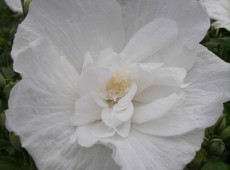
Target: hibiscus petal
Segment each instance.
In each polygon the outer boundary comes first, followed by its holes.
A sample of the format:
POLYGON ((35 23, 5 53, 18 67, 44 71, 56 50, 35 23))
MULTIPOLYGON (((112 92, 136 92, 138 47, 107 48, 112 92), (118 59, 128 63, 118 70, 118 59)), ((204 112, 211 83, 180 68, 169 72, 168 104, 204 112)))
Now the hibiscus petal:
POLYGON ((163 98, 168 96, 174 93, 176 93, 180 91, 181 89, 178 87, 169 86, 161 85, 153 85, 143 91, 138 95, 134 97, 134 102, 141 104, 149 103, 157 99, 163 98))
POLYGON ((186 78, 186 70, 182 68, 181 68, 165 67, 167 68, 162 68, 158 70, 155 71, 153 76, 154 76, 153 86, 154 85, 161 85, 172 86, 181 87, 179 86, 183 83, 185 76, 186 78))
POLYGON ((70 118, 71 124, 75 126, 78 126, 86 124, 91 123, 97 120, 100 120, 100 116, 101 114, 102 108, 98 106, 94 99, 92 95, 87 95, 89 96, 85 96, 81 97, 76 101, 75 106, 75 114, 74 116, 70 118))
POLYGON ((147 122, 160 117, 166 114, 172 109, 179 105, 182 101, 184 97, 184 93, 178 94, 173 93, 167 97, 158 99, 148 104, 143 105, 135 107, 134 113, 132 119, 133 122, 139 124, 147 122))
POLYGON ((123 53, 124 57, 124 60, 128 63, 138 62, 152 55, 162 49, 163 49, 173 42, 175 39, 177 35, 177 26, 175 22, 171 20, 167 19, 156 19, 146 25, 137 32, 129 41, 124 49, 123 53))
POLYGON ((105 66, 113 68, 114 71, 117 71, 122 63, 121 62, 121 57, 111 49, 107 49, 109 48, 102 50, 99 55, 98 59, 98 63, 103 66, 105 66))
POLYGON ((131 76, 134 80, 137 85, 138 88, 137 89, 136 95, 140 94, 142 91, 152 85, 154 79, 153 76, 153 71, 154 71, 162 67, 163 64, 161 63, 133 63, 135 64, 130 64, 128 67, 128 72, 129 72, 131 76))
POLYGON ((207 12, 209 15, 211 19, 218 20, 212 24, 215 28, 226 28, 229 32, 230 30, 230 4, 229 0, 200 0, 200 3, 206 8, 207 12))
POLYGON ((215 20, 225 21, 229 20, 230 12, 230 2, 227 0, 200 0, 200 2, 206 9, 210 17, 215 20))
MULTIPOLYGON (((123 22, 125 27, 126 42, 130 41, 134 34, 135 35, 137 31, 147 24, 155 19, 160 18, 165 18, 169 19, 173 21, 177 24, 178 28, 178 39, 173 42, 172 46, 176 46, 176 44, 181 42, 181 46, 185 46, 192 50, 195 45, 202 40, 210 26, 210 22, 207 15, 204 11, 200 5, 198 1, 194 1, 174 0, 143 0, 141 1, 137 0, 127 1, 123 0, 119 0, 122 7, 123 18, 123 22), (178 10, 178 6, 174 4, 180 4, 180 10, 178 10)), ((189 50, 183 53, 187 55, 181 55, 166 56, 170 60, 177 61, 172 63, 177 65, 169 65, 174 67, 181 66, 187 70, 192 66, 196 56, 194 55, 188 55, 189 50)), ((164 48, 165 51, 167 48, 164 48)), ((163 59, 166 60, 166 58, 163 59)))
POLYGON ((128 121, 115 128, 115 131, 121 136, 125 138, 129 136, 131 127, 131 121, 128 121))
POLYGON ((91 148, 83 148, 76 143, 70 143, 70 138, 74 131, 76 129, 69 125, 69 116, 73 114, 73 108, 63 101, 63 98, 56 96, 50 100, 51 95, 46 93, 42 94, 35 90, 28 87, 27 82, 21 81, 14 88, 11 93, 11 98, 9 104, 9 110, 6 114, 7 118, 7 127, 9 128, 21 137, 22 146, 26 148, 35 161, 38 169, 47 170, 61 170, 66 169, 70 170, 81 169, 93 169, 104 170, 111 169, 118 170, 119 168, 111 158, 111 151, 107 148, 103 146, 94 146, 91 148), (57 103, 53 103, 54 99, 58 102, 60 99, 66 107, 56 105, 57 103))
POLYGON ((106 48, 110 48, 120 52, 124 45, 124 30, 122 22, 122 18, 121 9, 116 0, 96 0, 92 1, 78 0, 65 0, 64 4, 62 0, 36 0, 31 3, 29 12, 26 18, 19 27, 16 36, 12 53, 13 58, 16 58, 19 52, 31 42, 39 37, 46 37, 54 43, 59 49, 62 54, 66 56, 69 61, 80 71, 83 62, 84 54, 89 51, 93 57, 97 57, 100 51, 106 48))
POLYGON ((184 43, 183 41, 179 40, 177 40, 177 42, 171 45, 171 46, 160 51, 159 54, 161 57, 161 62, 165 64, 163 65, 166 67, 176 67, 183 68, 186 70, 190 70, 193 65, 196 59, 197 53, 197 49, 196 47, 192 48, 188 48, 184 43))
POLYGON ((200 147, 201 143, 203 139, 203 130, 197 130, 186 135, 171 137, 173 138, 164 138, 142 134, 134 131, 129 135, 129 138, 124 139, 120 141, 116 142, 117 149, 114 152, 114 159, 117 164, 120 164, 124 170, 130 170, 128 169, 137 170, 159 169, 162 170, 176 170, 183 169, 187 163, 191 161, 195 155, 195 151, 197 151, 200 147), (164 161, 167 160, 167 163, 164 161))
POLYGON ((230 30, 230 22, 228 21, 220 22, 222 21, 217 21, 213 23, 212 26, 218 29, 219 28, 226 28, 229 32, 230 30))
POLYGON ((5 0, 6 3, 12 11, 20 13, 23 13, 22 7, 22 3, 21 0, 5 0))
POLYGON ((181 87, 183 87, 184 84, 183 84, 186 73, 185 69, 181 68, 177 68, 167 67, 166 68, 162 68, 158 69, 152 72, 143 72, 143 75, 137 78, 137 81, 139 93, 137 93, 134 99, 135 102, 144 103, 148 103, 160 98, 168 96, 175 92, 180 91, 181 87))
POLYGON ((40 39, 32 43, 31 43, 27 50, 21 53, 14 63, 14 69, 21 73, 23 80, 14 87, 10 95, 9 106, 9 110, 6 115, 7 119, 7 127, 21 136, 26 139, 35 137, 37 131, 42 131, 47 128, 53 129, 57 126, 62 126, 62 122, 66 122, 69 116, 74 114, 74 101, 79 97, 75 89, 78 82, 78 73, 64 57, 60 57, 50 42, 45 39, 40 39), (26 135, 28 132, 29 136, 26 135))
POLYGON ((94 167, 105 170, 109 167, 119 169, 110 157, 111 152, 108 148, 101 146, 100 147, 96 146, 91 148, 85 149, 81 147, 76 143, 70 143, 70 138, 75 129, 69 122, 69 118, 74 114, 74 103, 78 96, 76 90, 76 85, 78 81, 78 73, 72 68, 71 64, 62 57, 60 58, 58 54, 50 42, 45 39, 41 39, 31 43, 27 50, 21 53, 19 57, 15 61, 14 68, 19 71, 22 75, 23 80, 16 84, 10 94, 9 109, 6 114, 6 127, 21 137, 22 146, 26 148, 35 161, 38 169, 47 170, 61 170, 66 169, 70 170, 79 169, 94 169, 94 167))
POLYGON ((193 83, 185 88, 186 97, 183 103, 175 109, 168 114, 159 118, 141 125, 133 125, 133 127, 145 133, 153 135, 164 136, 168 136, 179 135, 190 131, 199 128, 206 128, 212 126, 216 121, 221 114, 223 109, 223 103, 230 100, 230 66, 203 47, 200 47, 199 52, 198 59, 196 63, 193 68, 189 71, 186 80, 193 83))
POLYGON ((101 121, 99 123, 95 123, 97 124, 92 128, 92 132, 91 136, 93 134, 95 136, 101 138, 105 138, 113 136, 115 133, 115 132, 114 128, 109 127, 106 125, 101 121))
POLYGON ((128 170, 146 170, 151 169, 170 170, 174 170, 183 169, 185 165, 193 159, 197 150, 199 149, 203 140, 204 130, 199 130, 199 129, 183 135, 171 137, 160 137, 147 135, 136 131, 132 130, 128 138, 123 138, 116 136, 104 139, 101 139, 90 135, 90 128, 93 126, 85 126, 78 129, 78 141, 80 145, 85 147, 89 147, 97 143, 102 143, 107 146, 113 150, 112 156, 116 163, 121 166, 121 169, 128 170), (166 165, 165 160, 168 160, 166 165))
POLYGON ((14 62, 14 70, 21 74, 23 80, 27 82, 32 88, 42 93, 46 93, 52 96, 58 96, 58 98, 62 98, 74 100, 77 99, 78 95, 76 89, 78 85, 78 80, 79 76, 77 71, 73 67, 66 59, 66 58, 60 55, 55 48, 52 43, 45 38, 40 38, 29 45, 26 50, 21 52, 18 57, 14 62))
POLYGON ((106 108, 102 111, 101 118, 105 125, 106 123, 107 127, 108 129, 108 127, 113 128, 120 125, 121 123, 122 125, 122 121, 118 119, 116 115, 114 114, 117 114, 113 112, 112 109, 108 108, 106 108))
POLYGON ((115 114, 118 119, 123 122, 130 120, 130 119, 132 116, 134 111, 134 107, 132 103, 130 103, 128 107, 125 109, 119 112, 115 112, 115 114))
POLYGON ((79 80, 78 90, 80 95, 83 96, 94 92, 98 92, 98 94, 101 90, 103 92, 105 86, 107 82, 112 75, 112 71, 108 68, 104 67, 91 67, 93 68, 89 68, 82 73, 79 80))

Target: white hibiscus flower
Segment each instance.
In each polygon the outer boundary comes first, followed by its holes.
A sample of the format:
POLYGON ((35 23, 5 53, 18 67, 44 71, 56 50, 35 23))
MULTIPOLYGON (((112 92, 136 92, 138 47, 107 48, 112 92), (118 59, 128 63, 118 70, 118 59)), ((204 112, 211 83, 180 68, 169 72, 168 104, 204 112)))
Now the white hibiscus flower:
POLYGON ((21 0, 5 0, 6 3, 12 11, 20 13, 23 13, 21 0))
POLYGON ((198 45, 209 27, 209 18, 196 0, 185 1, 181 0, 72 0, 33 0, 28 16, 19 27, 15 39, 12 54, 14 61, 14 69, 22 75, 22 79, 12 90, 9 102, 9 109, 6 115, 8 129, 17 133, 20 137, 22 144, 32 156, 40 170, 115 170, 119 169, 128 170, 145 170, 149 169, 166 170, 179 170, 192 160, 196 152, 200 148, 205 128, 213 125, 222 112, 222 103, 228 100, 230 96, 230 66, 203 47, 198 45))
POLYGON ((206 8, 209 15, 211 19, 217 20, 212 24, 214 27, 215 28, 224 28, 230 31, 230 0, 200 0, 201 4, 206 8))

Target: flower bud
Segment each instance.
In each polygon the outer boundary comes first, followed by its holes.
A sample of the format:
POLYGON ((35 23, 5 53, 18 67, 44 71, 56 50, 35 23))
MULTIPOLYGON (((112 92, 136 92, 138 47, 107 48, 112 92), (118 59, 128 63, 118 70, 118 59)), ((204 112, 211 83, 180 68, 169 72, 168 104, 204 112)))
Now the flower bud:
POLYGON ((226 118, 223 114, 218 120, 213 129, 213 132, 218 135, 220 135, 220 134, 222 131, 226 126, 226 118))
POLYGON ((17 137, 14 133, 10 133, 9 136, 10 141, 12 145, 16 150, 20 150, 21 148, 21 143, 18 136, 17 137))
POLYGON ((220 137, 222 140, 227 142, 230 141, 230 126, 229 126, 224 129, 223 130, 221 133, 220 137))
POLYGON ((212 139, 209 143, 209 150, 213 155, 217 156, 221 155, 224 151, 225 150, 225 146, 224 142, 220 139, 214 138, 216 139, 212 139))

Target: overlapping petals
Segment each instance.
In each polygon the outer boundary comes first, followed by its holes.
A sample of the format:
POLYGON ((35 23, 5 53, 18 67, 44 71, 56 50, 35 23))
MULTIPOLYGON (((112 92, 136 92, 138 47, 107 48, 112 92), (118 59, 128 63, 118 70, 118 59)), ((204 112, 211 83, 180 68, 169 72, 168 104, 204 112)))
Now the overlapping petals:
POLYGON ((18 28, 12 52, 14 63, 14 69, 22 75, 22 80, 16 86, 11 93, 7 115, 7 128, 21 136, 22 144, 33 157, 39 169, 44 170, 83 169, 104 170, 108 169, 139 170, 155 169, 164 170, 175 170, 182 169, 194 156, 202 141, 204 129, 214 124, 222 110, 222 103, 230 99, 230 66, 202 47, 197 44, 203 37, 209 26, 209 19, 198 2, 194 0, 189 1, 179 0, 117 0, 66 0, 64 4, 62 0, 34 0, 32 4, 28 15, 24 22, 18 28))
POLYGON ((200 0, 201 3, 207 11, 211 19, 217 20, 212 24, 215 28, 224 28, 230 31, 230 1, 228 0, 200 0))

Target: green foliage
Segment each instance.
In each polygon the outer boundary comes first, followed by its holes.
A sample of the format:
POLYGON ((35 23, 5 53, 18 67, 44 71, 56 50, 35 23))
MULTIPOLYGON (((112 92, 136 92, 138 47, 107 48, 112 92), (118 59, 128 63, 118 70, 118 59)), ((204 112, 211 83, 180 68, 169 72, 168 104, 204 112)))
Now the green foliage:
MULTIPOLYGON (((15 33, 18 25, 24 18, 25 14, 22 15, 11 12, 5 4, 3 0, 0 0, 0 170, 35 170, 37 169, 33 160, 21 145, 19 137, 14 134, 15 133, 8 132, 5 126, 5 113, 10 92, 12 88, 21 77, 12 70, 12 61, 10 54, 15 33)), ((230 168, 230 147, 230 102, 224 104, 224 110, 223 114, 214 127, 206 129, 205 138, 201 149, 197 153, 193 161, 186 166, 184 170, 229 170, 230 168)), ((230 32, 223 29, 216 30, 211 27, 208 33, 202 42, 203 45, 227 62, 230 62, 230 32)), ((26 14, 30 0, 24 1, 24 9, 26 14)))

